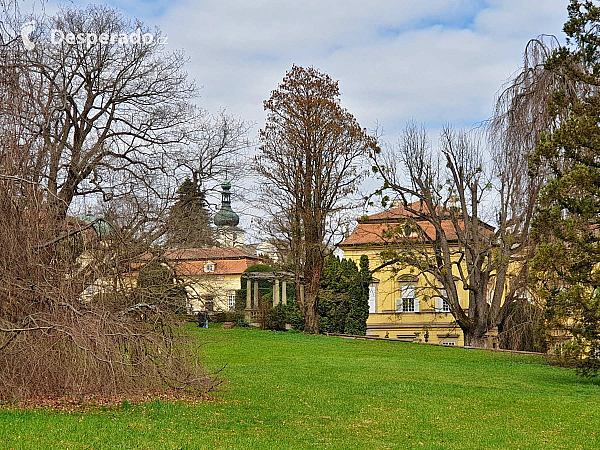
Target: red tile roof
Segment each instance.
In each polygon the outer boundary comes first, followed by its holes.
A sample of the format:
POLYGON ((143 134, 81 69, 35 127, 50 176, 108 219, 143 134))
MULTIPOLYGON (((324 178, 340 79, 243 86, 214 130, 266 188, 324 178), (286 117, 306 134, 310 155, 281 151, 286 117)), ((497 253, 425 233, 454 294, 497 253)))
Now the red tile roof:
POLYGON ((169 264, 179 276, 210 275, 240 275, 249 267, 257 263, 257 261, 248 259, 232 260, 227 260, 211 259, 210 261, 215 264, 214 271, 212 272, 204 272, 204 266, 206 261, 190 261, 170 260, 169 264))
MULTIPOLYGON (((260 263, 262 259, 239 248, 208 247, 206 248, 192 248, 170 249, 166 250, 163 256, 171 267, 176 271, 177 275, 189 276, 200 275, 235 275, 242 274, 248 267, 260 263), (213 272, 205 272, 205 263, 209 261, 215 265, 213 272)), ((153 257, 149 252, 140 258, 144 261, 148 261, 153 257)))
MULTIPOLYGON (((368 216, 368 222, 379 221, 387 221, 403 219, 410 217, 414 218, 416 216, 413 212, 406 211, 403 205, 397 207, 393 207, 384 211, 368 216)), ((419 201, 407 205, 412 209, 420 212, 427 213, 428 211, 427 205, 419 201)))
MULTIPOLYGON (((394 227, 404 222, 405 219, 410 218, 419 226, 429 240, 435 240, 436 236, 436 231, 434 226, 428 221, 418 218, 416 214, 405 210, 404 206, 400 206, 391 208, 387 210, 358 220, 358 225, 350 236, 346 238, 343 242, 339 244, 340 247, 360 245, 384 245, 398 240, 398 234, 394 231, 394 227)), ((440 223, 448 241, 456 241, 458 238, 456 229, 451 219, 446 219, 440 223)), ((427 213, 428 209, 426 205, 420 202, 415 202, 409 205, 410 209, 416 210, 420 212, 427 213)), ((493 227, 482 222, 482 229, 489 233, 493 233, 493 227)), ((463 222, 458 220, 458 224, 459 230, 463 222)), ((415 237, 408 238, 415 240, 419 238, 415 237)))
POLYGON ((183 260, 214 260, 235 259, 246 258, 260 261, 259 257, 236 247, 227 248, 221 247, 209 247, 205 248, 190 248, 170 249, 165 251, 164 257, 170 260, 172 259, 183 260))

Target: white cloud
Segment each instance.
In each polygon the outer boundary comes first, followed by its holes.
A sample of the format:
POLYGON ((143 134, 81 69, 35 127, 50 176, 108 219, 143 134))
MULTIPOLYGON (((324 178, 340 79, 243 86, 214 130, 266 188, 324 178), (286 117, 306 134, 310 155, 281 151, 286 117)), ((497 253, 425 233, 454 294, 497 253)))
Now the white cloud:
POLYGON ((263 102, 276 87, 292 64, 313 65, 340 81, 343 103, 358 119, 363 126, 370 127, 377 121, 382 125, 389 140, 394 140, 407 121, 413 119, 435 129, 446 123, 469 127, 491 115, 494 95, 506 79, 518 68, 526 41, 542 33, 559 35, 566 18, 567 0, 373 0, 305 0, 300 2, 269 0, 184 0, 170 4, 165 0, 151 2, 128 0, 120 4, 127 14, 136 15, 152 26, 157 24, 168 35, 170 49, 183 48, 191 60, 187 71, 203 88, 198 104, 213 111, 226 106, 229 112, 257 123, 256 132, 264 123, 263 102))
POLYGON ((494 0, 486 2, 451 0, 416 1, 322 1, 288 2, 272 1, 253 2, 209 0, 201 3, 179 2, 157 21, 168 35, 170 46, 184 48, 192 60, 189 71, 204 88, 199 104, 213 109, 226 105, 231 112, 261 124, 264 119, 261 103, 278 84, 292 64, 314 65, 339 80, 343 94, 342 101, 366 127, 379 120, 389 135, 395 135, 406 120, 411 118, 434 126, 447 122, 469 125, 484 119, 490 114, 494 93, 518 66, 526 40, 541 33, 559 33, 566 16, 565 2, 561 0, 541 1, 494 0))
MULTIPOLYGON (((183 48, 190 58, 189 73, 203 88, 199 104, 214 111, 222 107, 237 115, 261 125, 264 119, 262 104, 293 63, 317 67, 339 80, 343 94, 342 101, 364 126, 371 126, 377 119, 391 135, 395 135, 409 118, 435 126, 447 122, 468 126, 490 115, 494 93, 518 66, 527 40, 542 33, 559 34, 566 17, 566 0, 370 0, 305 0, 301 2, 274 0, 235 0, 177 1, 107 0, 110 4, 120 7, 126 15, 136 15, 151 25, 158 25, 169 36, 169 49, 183 48)), ((51 13, 59 2, 50 0, 45 9, 51 13)), ((31 4, 35 0, 26 0, 24 5, 31 4)), ((90 0, 79 0, 83 5, 90 0)))

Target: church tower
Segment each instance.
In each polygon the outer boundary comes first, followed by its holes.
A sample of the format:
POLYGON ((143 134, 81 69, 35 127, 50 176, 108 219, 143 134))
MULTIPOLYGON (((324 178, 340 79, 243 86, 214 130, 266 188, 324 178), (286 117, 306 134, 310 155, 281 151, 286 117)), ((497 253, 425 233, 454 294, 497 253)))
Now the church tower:
POLYGON ((221 247, 240 247, 244 245, 244 231, 238 227, 239 221, 239 216, 231 209, 231 184, 227 179, 221 184, 222 190, 222 200, 221 209, 214 215, 214 224, 216 225, 218 232, 217 240, 221 247))

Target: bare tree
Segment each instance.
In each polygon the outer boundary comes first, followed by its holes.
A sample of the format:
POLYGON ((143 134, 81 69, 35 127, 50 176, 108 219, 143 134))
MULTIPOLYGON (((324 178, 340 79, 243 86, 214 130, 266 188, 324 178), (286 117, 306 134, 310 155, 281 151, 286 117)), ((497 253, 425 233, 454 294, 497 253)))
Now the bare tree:
POLYGON ((466 346, 484 346, 484 335, 502 322, 512 302, 523 293, 526 283, 530 243, 529 229, 540 185, 539 178, 529 178, 523 153, 494 151, 490 162, 485 161, 486 154, 479 140, 474 136, 447 128, 441 134, 439 152, 432 149, 425 130, 409 123, 396 147, 380 153, 371 153, 376 170, 385 182, 381 192, 388 191, 400 201, 406 213, 406 227, 398 230, 390 230, 389 239, 396 244, 396 250, 385 254, 389 265, 398 263, 415 268, 426 277, 429 285, 444 296, 456 321, 464 333, 466 346), (458 294, 459 286, 468 292, 469 303, 466 311, 461 307, 458 294), (488 225, 492 220, 495 226, 488 225))
POLYGON ((116 10, 107 7, 90 5, 85 9, 63 7, 56 16, 38 20, 34 49, 26 53, 18 75, 21 88, 19 94, 34 106, 34 114, 22 118, 33 141, 31 148, 33 180, 47 189, 46 201, 57 217, 64 218, 71 203, 76 196, 100 193, 106 200, 127 191, 132 179, 143 183, 149 173, 173 169, 177 151, 192 142, 194 127, 202 123, 202 113, 190 104, 198 91, 182 69, 186 59, 181 52, 167 52, 160 42, 160 31, 149 29, 141 23, 127 20, 116 10), (153 35, 153 40, 123 44, 113 40, 89 45, 63 40, 59 44, 51 41, 50 29, 60 30, 64 33, 106 35, 110 36, 136 33, 153 35), (84 179, 89 182, 83 187, 84 179))
MULTIPOLYGON (((173 329, 171 318, 156 305, 138 305, 130 295, 132 261, 162 238, 168 202, 158 191, 163 189, 161 155, 151 152, 151 147, 175 151, 175 144, 187 136, 177 105, 187 114, 186 97, 191 91, 177 57, 163 59, 146 48, 82 47, 63 45, 43 53, 25 53, 20 37, 8 37, 0 31, 0 202, 0 397, 1 401, 44 396, 80 395, 142 395, 163 392, 166 385, 178 391, 187 388, 206 390, 211 384, 198 365, 190 364, 189 356, 173 329), (88 217, 84 220, 66 214, 75 196, 96 191, 108 196, 113 188, 128 193, 120 199, 126 208, 118 208, 115 202, 105 216, 110 225, 88 217), (176 98, 172 103, 160 103, 170 93, 176 98), (96 301, 98 295, 115 301, 96 301), (82 181, 86 179, 92 184, 89 190, 82 181), (143 183, 136 182, 145 171, 143 183)), ((55 21, 73 28, 68 31, 117 30, 123 23, 113 10, 91 7, 86 12, 65 9, 55 21)), ((10 1, 0 13, 0 30, 23 22, 15 5, 10 1)), ((45 45, 35 36, 36 52, 45 45)))
POLYGON ((268 114, 265 127, 260 134, 261 144, 260 153, 256 158, 256 169, 262 177, 263 199, 271 207, 270 212, 277 220, 281 233, 288 238, 294 260, 297 289, 302 275, 306 289, 304 301, 298 291, 296 297, 306 322, 305 332, 318 333, 318 317, 317 313, 318 293, 324 258, 329 251, 327 242, 334 234, 340 214, 349 208, 351 202, 349 196, 355 192, 362 175, 360 161, 366 150, 375 146, 375 139, 369 137, 349 112, 340 106, 338 84, 329 77, 313 68, 294 66, 286 74, 283 81, 264 103, 264 107, 268 114))
POLYGON ((210 182, 216 182, 217 186, 226 178, 241 178, 245 175, 243 153, 251 144, 247 138, 252 124, 229 114, 223 109, 215 115, 210 114, 206 111, 201 112, 199 121, 193 130, 192 139, 192 144, 186 151, 181 153, 179 164, 183 171, 190 175, 193 182, 204 194, 214 189, 210 182))

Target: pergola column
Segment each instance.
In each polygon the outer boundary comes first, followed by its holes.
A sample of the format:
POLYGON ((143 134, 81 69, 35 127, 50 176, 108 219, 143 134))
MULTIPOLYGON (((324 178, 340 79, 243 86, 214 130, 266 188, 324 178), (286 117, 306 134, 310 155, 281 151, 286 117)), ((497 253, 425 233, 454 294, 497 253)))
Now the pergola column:
POLYGON ((248 278, 247 277, 246 290, 247 290, 246 297, 246 309, 251 309, 252 305, 251 304, 251 298, 252 284, 250 279, 248 278))
POLYGON ((259 309, 259 283, 258 281, 254 281, 254 307, 255 309, 259 309))
POLYGON ((287 305, 287 289, 286 282, 285 279, 282 283, 282 303, 283 305, 287 305))
POLYGON ((273 285, 273 305, 274 307, 278 306, 279 302, 279 292, 280 286, 279 279, 275 279, 273 285))

